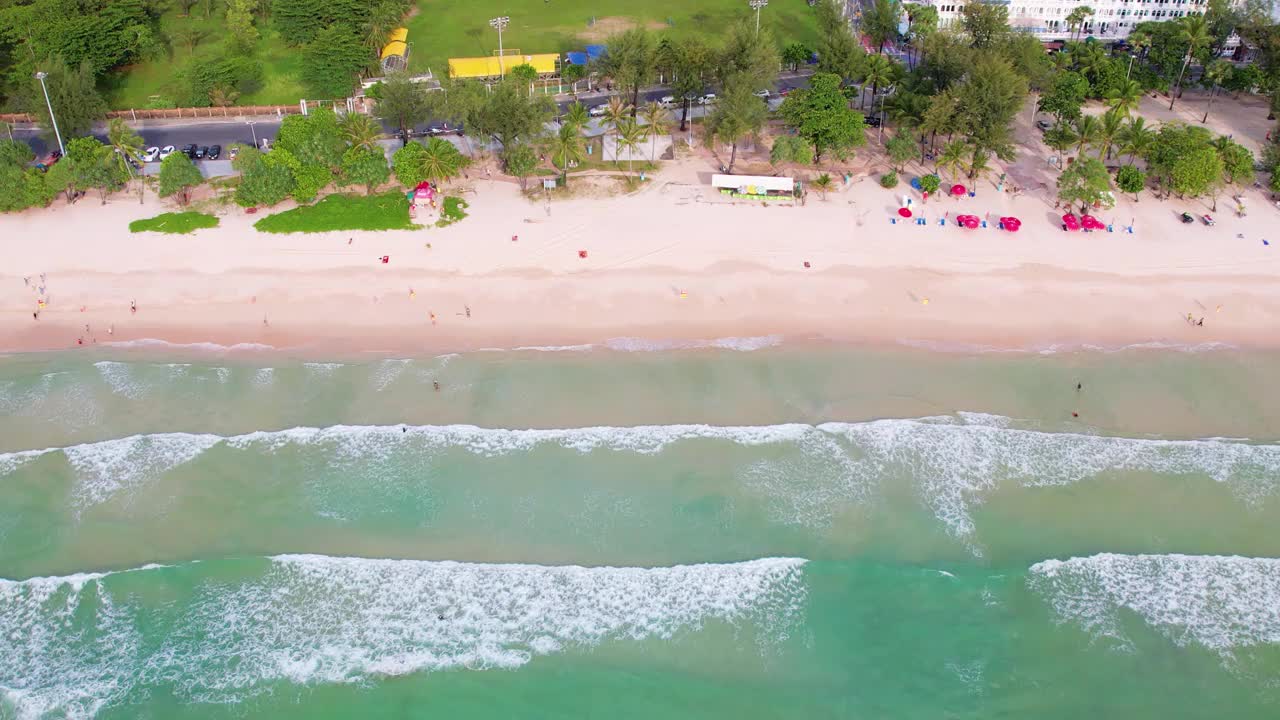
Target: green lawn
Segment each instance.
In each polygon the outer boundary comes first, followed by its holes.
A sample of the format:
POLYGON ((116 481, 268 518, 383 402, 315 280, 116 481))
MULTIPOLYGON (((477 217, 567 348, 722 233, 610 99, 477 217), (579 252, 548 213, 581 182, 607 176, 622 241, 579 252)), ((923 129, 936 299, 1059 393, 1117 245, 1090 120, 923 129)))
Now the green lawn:
POLYGON ((220 219, 212 215, 199 212, 189 211, 180 213, 165 213, 151 218, 134 221, 130 223, 129 228, 131 233, 148 232, 156 232, 172 234, 189 234, 201 229, 217 227, 220 219))
POLYGON ((467 216, 466 209, 470 206, 467 202, 460 198, 452 196, 447 196, 444 200, 440 218, 436 223, 438 227, 445 227, 461 220, 467 216))
POLYGON ((352 230, 406 230, 419 229, 423 226, 412 223, 408 215, 408 202, 404 194, 398 191, 369 196, 340 194, 327 196, 314 205, 301 207, 267 216, 256 222, 254 226, 258 231, 274 233, 305 233, 352 230))
MULTIPOLYGON (((419 0, 419 12, 408 22, 412 70, 420 72, 429 67, 439 78, 447 74, 447 58, 489 55, 498 49, 497 34, 488 24, 490 18, 507 15, 511 20, 503 35, 503 49, 520 49, 524 54, 557 53, 583 49, 586 44, 602 43, 607 35, 638 23, 665 35, 677 38, 700 34, 712 45, 718 44, 724 28, 736 19, 754 19, 746 0, 518 0, 419 0), (587 25, 592 16, 598 21, 592 28, 587 25)), ((770 27, 781 45, 797 40, 813 46, 818 35, 813 9, 802 0, 776 0, 761 12, 762 27, 770 27)))

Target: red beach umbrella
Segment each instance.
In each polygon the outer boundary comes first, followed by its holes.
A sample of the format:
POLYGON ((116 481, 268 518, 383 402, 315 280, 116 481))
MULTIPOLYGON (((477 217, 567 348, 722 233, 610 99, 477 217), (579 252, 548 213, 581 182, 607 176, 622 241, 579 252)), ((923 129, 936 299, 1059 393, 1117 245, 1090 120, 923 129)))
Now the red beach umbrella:
POLYGON ((965 186, 958 184, 952 185, 951 191, 952 195, 956 196, 960 196, 965 194, 966 190, 965 186))
POLYGON ((965 227, 969 229, 975 229, 979 227, 980 222, 979 218, 975 216, 969 215, 964 218, 963 222, 965 227))
POLYGON ((897 210, 899 216, 904 218, 908 218, 912 217, 912 213, 910 209, 905 207, 902 207, 897 210))
POLYGON ((1066 229, 1070 231, 1078 230, 1080 226, 1078 221, 1074 214, 1069 213, 1062 216, 1063 223, 1066 229))
POLYGON ((1081 226, 1086 229, 1094 229, 1099 223, 1093 216, 1086 214, 1081 216, 1080 221, 1081 226))
POLYGON ((1008 217, 1002 219, 1005 229, 1011 232, 1016 232, 1020 227, 1020 220, 1015 217, 1008 217))

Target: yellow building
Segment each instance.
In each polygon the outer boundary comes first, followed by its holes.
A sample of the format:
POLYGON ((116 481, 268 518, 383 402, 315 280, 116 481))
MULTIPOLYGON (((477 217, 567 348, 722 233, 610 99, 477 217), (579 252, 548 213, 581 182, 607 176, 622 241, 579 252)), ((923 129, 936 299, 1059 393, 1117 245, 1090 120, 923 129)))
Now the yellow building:
POLYGON ((554 75, 557 71, 557 62, 560 57, 556 54, 544 54, 522 55, 517 53, 501 56, 462 58, 451 58, 448 62, 450 76, 454 78, 485 78, 498 77, 510 72, 513 68, 523 64, 532 65, 539 75, 554 75))
POLYGON ((407 43, 408 29, 402 27, 394 30, 390 33, 387 43, 381 51, 380 60, 384 73, 407 68, 408 47, 407 43))

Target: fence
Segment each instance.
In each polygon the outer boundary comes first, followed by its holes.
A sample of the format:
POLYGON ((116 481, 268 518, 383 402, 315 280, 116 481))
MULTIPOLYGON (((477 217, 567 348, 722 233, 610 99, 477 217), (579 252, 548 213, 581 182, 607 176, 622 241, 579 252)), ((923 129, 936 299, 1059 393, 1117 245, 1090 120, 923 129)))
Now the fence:
MULTIPOLYGON (((243 106, 158 109, 142 109, 114 110, 107 113, 108 118, 122 118, 131 120, 160 119, 237 117, 242 116, 298 114, 302 111, 298 104, 289 105, 243 106)), ((24 113, 0 114, 0 121, 12 123, 31 123, 37 121, 34 116, 24 113)))

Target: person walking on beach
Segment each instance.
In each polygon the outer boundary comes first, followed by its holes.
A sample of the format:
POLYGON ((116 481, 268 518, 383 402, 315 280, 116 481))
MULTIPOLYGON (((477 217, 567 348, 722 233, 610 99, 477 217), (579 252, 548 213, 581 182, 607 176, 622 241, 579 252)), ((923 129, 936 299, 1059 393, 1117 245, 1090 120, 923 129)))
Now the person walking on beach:
POLYGON ((136 314, 137 310, 137 307, 136 300, 131 300, 131 307, 130 305, 131 314, 136 314))

